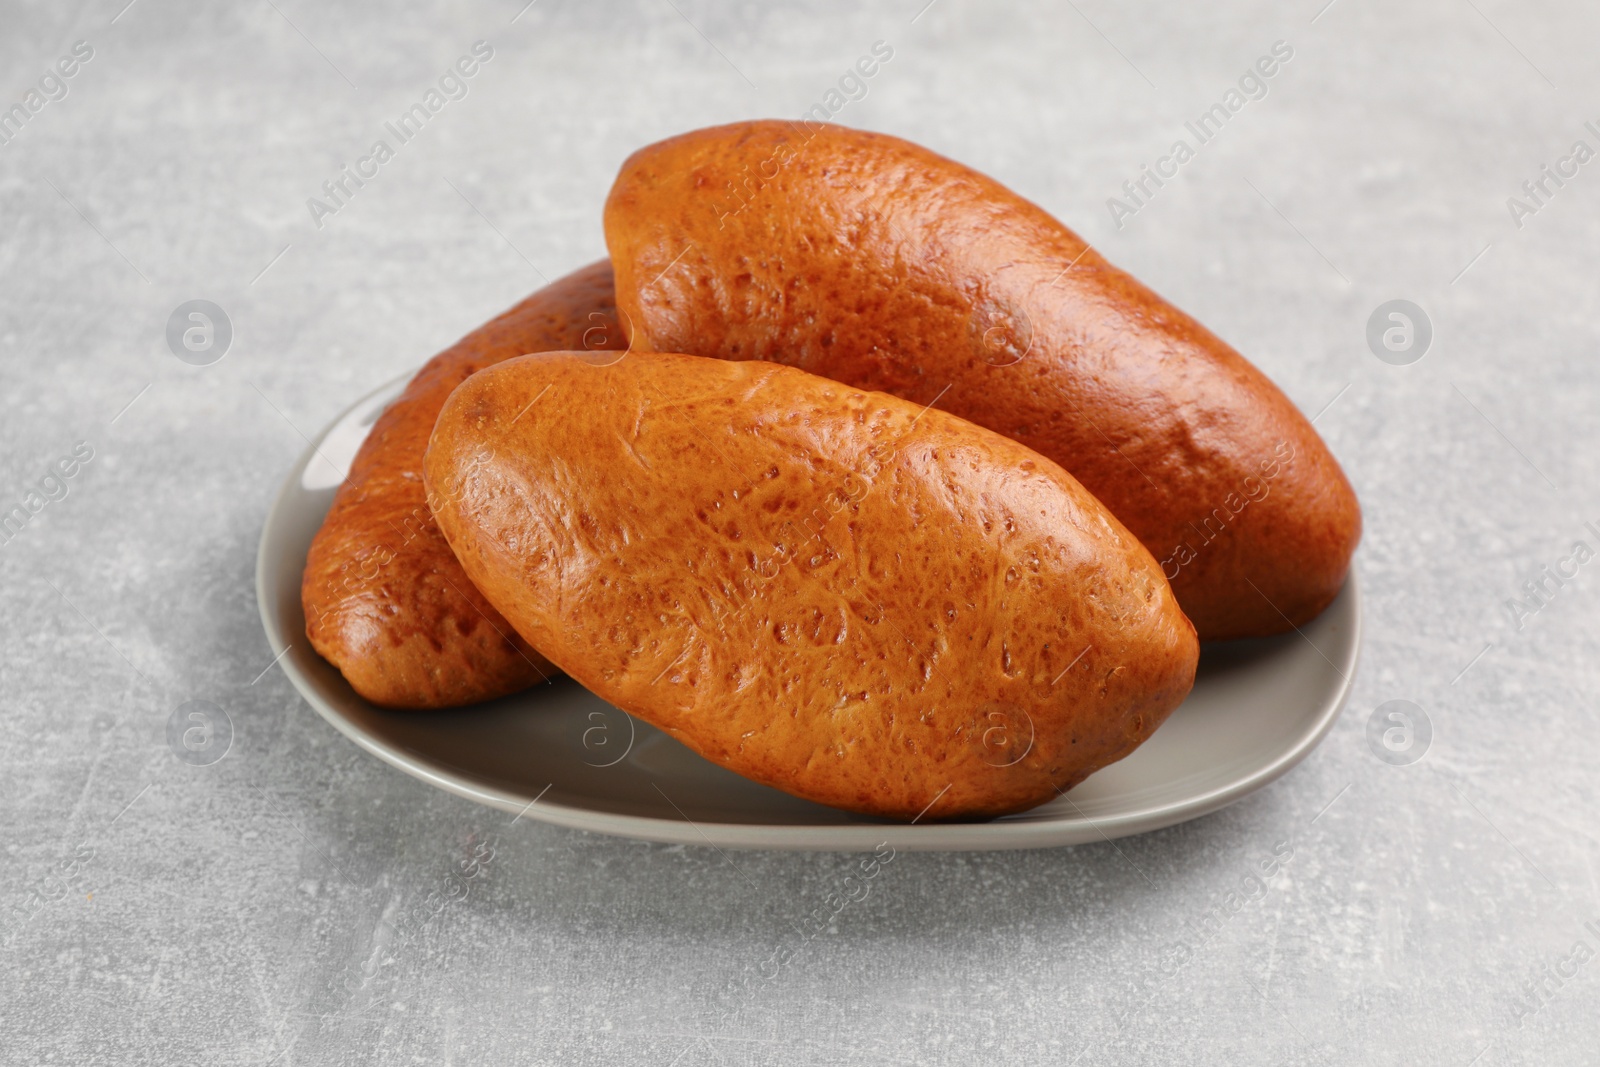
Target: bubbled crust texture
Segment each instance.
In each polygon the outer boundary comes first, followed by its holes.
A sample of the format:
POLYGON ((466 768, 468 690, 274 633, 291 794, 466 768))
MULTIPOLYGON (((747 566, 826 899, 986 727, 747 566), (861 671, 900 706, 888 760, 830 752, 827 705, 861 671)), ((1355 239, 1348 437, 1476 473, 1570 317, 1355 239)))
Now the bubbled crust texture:
POLYGON ((1305 418, 1269 380, 1224 342, 1103 258, 1045 212, 977 172, 900 139, 837 127, 767 121, 700 130, 641 149, 623 165, 604 214, 621 309, 647 347, 738 360, 776 360, 850 384, 928 403, 946 389, 939 406, 1014 439, 1065 466, 1133 531, 1162 564, 1182 605, 1205 639, 1267 635, 1315 617, 1340 590, 1360 533, 1359 505, 1339 466, 1305 418))
POLYGON ((473 377, 452 395, 437 423, 424 467, 435 516, 471 578, 524 636, 591 691, 672 734, 702 755, 747 777, 824 804, 897 818, 998 815, 1043 803, 1144 741, 1192 687, 1199 645, 1152 557, 1070 474, 1015 443, 950 415, 775 365, 649 354, 600 368, 566 353, 510 360, 473 377))
POLYGON ((614 349, 626 346, 616 321, 610 264, 603 260, 556 281, 431 359, 377 421, 359 451, 309 551, 301 589, 308 638, 318 652, 340 669, 361 697, 391 708, 445 708, 493 698, 522 689, 554 673, 548 661, 522 640, 468 579, 428 512, 421 473, 422 460, 435 419, 449 394, 476 370, 526 352, 573 348, 614 349))

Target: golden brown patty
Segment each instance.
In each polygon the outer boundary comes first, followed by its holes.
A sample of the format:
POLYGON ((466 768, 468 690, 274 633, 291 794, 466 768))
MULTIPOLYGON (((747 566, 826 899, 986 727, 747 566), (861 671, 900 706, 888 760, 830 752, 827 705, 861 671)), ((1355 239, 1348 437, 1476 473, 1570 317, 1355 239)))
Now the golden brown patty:
POLYGON ((981 174, 901 139, 828 125, 762 121, 695 131, 639 150, 623 165, 605 209, 606 236, 616 269, 619 306, 644 347, 738 360, 775 360, 855 386, 931 403, 1027 445, 1070 471, 1134 532, 1159 561, 1203 639, 1272 634, 1312 618, 1339 592, 1360 534, 1360 512, 1350 484, 1310 424, 1272 383, 1226 343, 1104 259, 1047 213, 981 174))
POLYGON ((576 354, 549 353, 508 361, 472 377, 447 400, 424 462, 433 514, 470 577, 523 637, 598 696, 664 729, 709 759, 757 781, 824 804, 899 818, 995 815, 1035 806, 1134 750, 1191 689, 1199 646, 1153 556, 1066 471, 1013 441, 947 414, 780 366, 646 353, 602 368, 576 354))

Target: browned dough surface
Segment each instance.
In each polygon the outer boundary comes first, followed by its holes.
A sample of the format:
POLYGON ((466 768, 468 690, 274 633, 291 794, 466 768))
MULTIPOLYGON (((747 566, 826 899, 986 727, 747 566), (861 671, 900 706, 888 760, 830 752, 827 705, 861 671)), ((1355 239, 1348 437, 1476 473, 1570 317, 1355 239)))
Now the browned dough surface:
POLYGON ((549 353, 508 361, 474 376, 452 395, 438 421, 424 466, 434 514, 470 577, 525 638, 590 690, 744 776, 825 804, 898 818, 994 815, 1044 803, 1143 742, 1192 687, 1199 645, 1152 556, 1066 471, 1013 441, 945 413, 773 364, 637 353, 605 368, 574 354, 549 353))
POLYGON ((471 703, 515 692, 554 673, 548 661, 519 637, 467 578, 428 512, 421 473, 423 455, 437 415, 452 390, 478 369, 529 352, 556 349, 619 349, 625 345, 616 321, 610 264, 602 260, 556 281, 431 359, 377 421, 357 455, 309 551, 301 589, 309 639, 318 652, 340 669, 358 694, 377 704, 395 708, 441 708, 471 703))
POLYGON ((1276 386, 1227 344, 1102 257, 1046 212, 977 172, 901 139, 837 127, 761 121, 696 131, 643 148, 624 164, 606 205, 606 236, 616 269, 619 306, 645 348, 740 360, 777 360, 848 384, 930 403, 1013 438, 1067 468, 1155 554, 1203 639, 1272 634, 1315 617, 1340 590, 1360 534, 1360 512, 1350 484, 1313 428, 1276 386))

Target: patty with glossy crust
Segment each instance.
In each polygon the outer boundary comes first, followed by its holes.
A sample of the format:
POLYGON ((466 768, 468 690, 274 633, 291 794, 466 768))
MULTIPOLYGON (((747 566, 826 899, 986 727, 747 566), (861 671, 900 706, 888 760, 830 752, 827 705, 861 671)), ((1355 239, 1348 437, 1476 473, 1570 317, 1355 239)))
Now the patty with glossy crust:
POLYGON ((436 520, 471 578, 522 636, 593 693, 668 732, 705 757, 751 779, 827 805, 902 819, 993 816, 1047 802, 1143 742, 1190 691, 1199 646, 1153 556, 1064 469, 1011 440, 943 412, 776 365, 640 353, 603 368, 577 354, 547 353, 505 362, 472 377, 451 396, 437 422, 424 467, 436 520))
POLYGON ((605 207, 605 233, 616 270, 619 307, 638 332, 637 347, 738 360, 775 360, 852 385, 930 403, 1017 440, 1065 467, 1132 530, 1161 563, 1182 605, 1205 640, 1286 632, 1318 614, 1341 589, 1362 525, 1351 485, 1310 423, 1271 381, 1224 341, 1105 259, 1044 210, 970 168, 901 139, 827 124, 758 121, 695 131, 640 149, 624 163, 605 207))

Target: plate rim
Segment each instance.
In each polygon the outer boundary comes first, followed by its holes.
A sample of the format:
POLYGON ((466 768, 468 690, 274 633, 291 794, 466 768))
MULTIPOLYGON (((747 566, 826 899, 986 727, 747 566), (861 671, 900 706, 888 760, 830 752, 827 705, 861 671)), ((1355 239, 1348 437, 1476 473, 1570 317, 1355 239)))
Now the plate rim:
POLYGON ((1348 703, 1360 657, 1363 628, 1362 597, 1354 559, 1337 599, 1350 597, 1350 635, 1339 664, 1330 659, 1342 680, 1310 727, 1272 761, 1241 778, 1192 797, 1097 819, 1082 814, 1045 819, 959 823, 901 824, 783 825, 659 818, 598 811, 591 808, 543 800, 544 792, 530 800, 424 761, 405 750, 372 737, 328 701, 287 652, 295 643, 280 640, 285 628, 266 583, 272 530, 309 464, 330 432, 359 408, 392 389, 402 391, 418 371, 413 370, 373 388, 337 413, 298 456, 273 498, 263 522, 256 555, 255 583, 258 611, 269 645, 300 697, 341 734, 392 767, 444 791, 499 810, 558 826, 655 843, 761 850, 858 852, 885 846, 904 851, 978 851, 1050 848, 1104 841, 1162 829, 1208 815, 1267 786, 1301 763, 1326 737, 1348 703))

